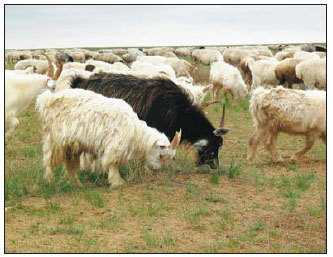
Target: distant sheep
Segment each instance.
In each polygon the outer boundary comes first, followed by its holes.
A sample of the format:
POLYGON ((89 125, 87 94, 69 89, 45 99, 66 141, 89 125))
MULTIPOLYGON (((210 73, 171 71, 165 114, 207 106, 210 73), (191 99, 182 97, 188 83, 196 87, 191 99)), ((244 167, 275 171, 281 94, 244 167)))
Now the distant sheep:
POLYGON ((252 78, 251 91, 257 87, 260 86, 267 87, 274 86, 278 85, 279 82, 276 77, 275 72, 276 66, 277 66, 279 62, 275 60, 262 60, 254 61, 253 58, 249 58, 248 63, 250 71, 251 69, 252 78))
POLYGON ((320 89, 326 89, 326 58, 321 58, 323 59, 311 59, 304 61, 295 66, 296 73, 296 77, 302 80, 303 80, 305 86, 309 89, 317 88, 320 89))
POLYGON ((305 60, 314 59, 320 59, 319 55, 315 54, 316 53, 311 53, 304 51, 297 51, 299 52, 295 52, 294 57, 294 58, 299 59, 305 60))
POLYGON ((223 53, 223 57, 224 61, 228 63, 233 65, 238 66, 242 60, 243 59, 246 57, 253 57, 259 55, 259 53, 257 50, 253 50, 237 48, 227 48, 223 53))
POLYGON ((243 80, 240 72, 237 68, 227 63, 220 61, 221 62, 216 62, 211 65, 210 76, 210 83, 212 83, 214 87, 213 90, 213 95, 215 100, 218 100, 218 95, 220 90, 222 89, 224 94, 224 98, 229 92, 232 96, 232 99, 237 98, 244 99, 248 96, 248 91, 246 85, 243 80))
POLYGON ((223 57, 221 53, 217 50, 205 49, 197 49, 199 50, 195 50, 192 52, 192 56, 196 64, 197 67, 200 63, 204 65, 209 65, 213 63, 214 62, 223 61, 223 57))
POLYGON ((292 88, 293 84, 296 83, 300 83, 304 82, 300 79, 296 77, 296 69, 295 71, 296 65, 298 65, 301 61, 302 63, 302 59, 291 58, 287 58, 280 62, 278 64, 275 69, 275 74, 278 81, 279 79, 279 84, 282 85, 286 83, 288 88, 292 88))
POLYGON ((178 56, 184 57, 191 56, 191 50, 190 48, 182 47, 181 48, 177 48, 175 51, 175 54, 178 56))
POLYGON ((143 73, 150 74, 164 73, 170 77, 168 78, 176 78, 176 76, 174 71, 170 65, 161 64, 159 65, 154 65, 148 62, 136 61, 132 64, 131 69, 131 71, 138 71, 143 73))
POLYGON ((47 74, 48 72, 48 62, 43 60, 40 60, 31 59, 27 60, 24 60, 17 62, 14 68, 16 70, 24 70, 28 67, 32 66, 36 67, 36 73, 41 74, 47 74))

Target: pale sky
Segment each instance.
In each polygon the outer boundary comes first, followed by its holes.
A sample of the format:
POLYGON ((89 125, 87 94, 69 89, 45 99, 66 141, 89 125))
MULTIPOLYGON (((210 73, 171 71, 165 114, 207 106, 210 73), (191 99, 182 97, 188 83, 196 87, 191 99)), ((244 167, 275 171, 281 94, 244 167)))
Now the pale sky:
POLYGON ((317 6, 275 6, 251 6, 247 5, 235 6, 196 6, 192 5, 184 6, 140 6, 136 5, 128 6, 75 6, 71 5, 63 6, 42 6, 38 5, 22 6, 6 6, 5 7, 5 45, 6 49, 81 47, 159 46, 196 45, 253 44, 284 43, 326 42, 326 9, 325 5, 317 6))

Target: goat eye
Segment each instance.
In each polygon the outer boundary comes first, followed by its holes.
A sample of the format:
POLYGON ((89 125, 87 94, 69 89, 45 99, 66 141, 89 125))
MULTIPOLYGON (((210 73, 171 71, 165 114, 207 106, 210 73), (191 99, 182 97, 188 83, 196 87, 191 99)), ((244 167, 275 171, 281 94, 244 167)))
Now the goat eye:
POLYGON ((162 159, 163 158, 162 154, 159 155, 160 159, 162 159))
POLYGON ((175 157, 173 157, 172 160, 175 160, 175 157))

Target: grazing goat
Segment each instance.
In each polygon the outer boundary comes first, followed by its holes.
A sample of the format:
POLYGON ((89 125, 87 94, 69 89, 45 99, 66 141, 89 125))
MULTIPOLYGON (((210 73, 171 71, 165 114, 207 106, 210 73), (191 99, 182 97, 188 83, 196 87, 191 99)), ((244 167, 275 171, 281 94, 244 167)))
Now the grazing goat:
POLYGON ((51 63, 52 69, 49 70, 48 76, 44 75, 36 74, 17 74, 12 71, 5 71, 5 121, 8 126, 8 130, 5 136, 6 140, 9 140, 10 137, 19 123, 17 116, 20 112, 25 110, 31 103, 35 98, 38 95, 47 89, 54 91, 56 86, 55 82, 58 78, 62 70, 62 63, 60 62, 58 63, 59 67, 55 75, 53 73, 53 67, 51 63))
POLYGON ((146 121, 149 126, 153 127, 166 134, 170 140, 177 130, 182 129, 182 141, 186 141, 195 146, 198 150, 199 159, 198 164, 209 164, 211 168, 217 168, 218 163, 219 150, 223 144, 223 139, 221 136, 228 133, 229 129, 223 127, 222 121, 219 128, 214 128, 197 105, 193 104, 193 100, 185 90, 170 80, 158 78, 156 79, 142 79, 129 75, 106 73, 97 73, 92 75, 89 79, 85 79, 78 77, 73 79, 71 88, 80 88, 94 91, 108 97, 113 97, 123 99, 133 107, 139 118, 146 121))
POLYGON ((254 124, 254 132, 249 142, 248 160, 252 160, 258 145, 261 141, 265 142, 267 150, 272 154, 274 160, 281 160, 275 147, 278 133, 282 132, 294 135, 305 135, 306 140, 306 144, 305 148, 295 153, 292 158, 295 159, 300 157, 310 150, 313 144, 318 137, 322 139, 326 145, 326 91, 313 90, 304 91, 302 90, 288 89, 279 86, 271 89, 265 89, 261 87, 254 90, 250 102, 250 111, 254 124))
POLYGON ((43 138, 43 161, 46 169, 45 178, 50 180, 57 165, 64 163, 68 174, 74 183, 78 186, 82 186, 75 171, 79 170, 81 154, 87 154, 94 158, 101 170, 108 172, 108 181, 111 187, 121 186, 124 182, 119 173, 119 165, 127 163, 130 159, 137 158, 143 161, 149 169, 160 169, 163 163, 172 162, 181 137, 181 132, 176 134, 171 144, 166 136, 155 129, 147 126, 146 122, 140 120, 131 107, 124 101, 120 99, 108 98, 87 90, 77 89, 67 89, 56 93, 46 92, 37 97, 36 107, 42 120, 43 138))

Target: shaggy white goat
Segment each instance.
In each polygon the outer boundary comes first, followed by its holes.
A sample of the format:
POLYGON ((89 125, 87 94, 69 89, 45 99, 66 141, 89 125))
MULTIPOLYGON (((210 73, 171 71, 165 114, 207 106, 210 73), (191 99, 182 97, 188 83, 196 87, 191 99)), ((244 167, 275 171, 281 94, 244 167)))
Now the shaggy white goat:
POLYGON ((211 65, 210 74, 210 83, 212 83, 214 87, 213 90, 213 95, 216 101, 218 99, 218 95, 220 90, 222 89, 225 97, 229 92, 234 100, 235 96, 237 98, 245 99, 248 94, 248 90, 239 70, 235 67, 227 63, 220 61, 221 62, 216 62, 211 65))
POLYGON ((249 142, 249 150, 247 160, 253 159, 257 147, 261 140, 264 142, 268 151, 270 151, 275 160, 281 160, 275 147, 278 133, 282 132, 294 135, 305 135, 306 139, 306 144, 305 148, 295 153, 293 159, 300 157, 310 150, 315 140, 319 137, 326 143, 326 92, 317 90, 313 91, 309 90, 308 91, 289 89, 278 86, 277 88, 267 89, 260 87, 254 90, 250 102, 250 111, 254 124, 254 132, 249 142))
POLYGON ((64 163, 68 174, 75 184, 81 185, 75 172, 79 169, 81 154, 89 154, 92 160, 97 162, 96 167, 100 167, 100 172, 108 172, 108 182, 113 188, 124 184, 118 170, 119 165, 127 163, 130 159, 137 158, 143 160, 150 169, 160 169, 163 163, 172 161, 175 155, 175 149, 180 141, 181 133, 176 133, 175 137, 171 144, 166 136, 155 129, 147 126, 146 122, 139 120, 137 115, 127 103, 120 99, 108 98, 88 90, 76 89, 68 89, 55 93, 45 92, 37 98, 36 107, 42 119, 43 137, 43 160, 46 170, 45 179, 51 179, 55 166, 64 163))

